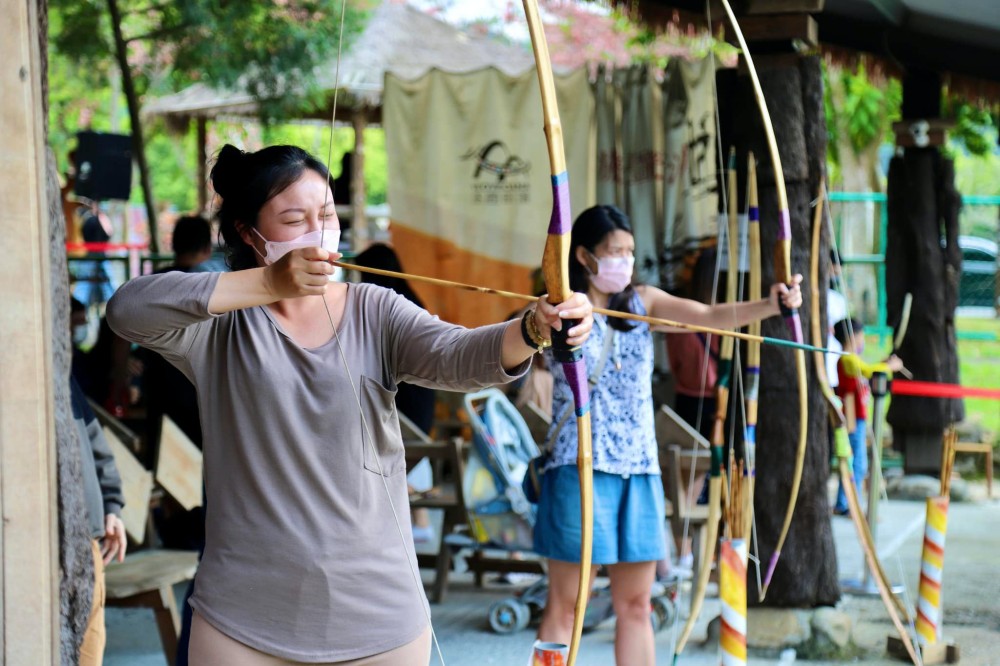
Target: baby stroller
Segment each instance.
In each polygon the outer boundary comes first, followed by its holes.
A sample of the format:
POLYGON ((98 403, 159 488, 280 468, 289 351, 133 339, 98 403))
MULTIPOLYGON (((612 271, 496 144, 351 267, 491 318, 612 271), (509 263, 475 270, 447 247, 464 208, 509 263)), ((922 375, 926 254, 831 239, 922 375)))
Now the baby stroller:
MULTIPOLYGON (((480 548, 513 551, 532 551, 532 531, 535 524, 536 507, 525 496, 521 483, 529 462, 540 453, 522 416, 502 392, 496 388, 465 395, 465 405, 473 431, 473 446, 463 481, 463 486, 473 538, 480 548)), ((489 625, 495 632, 505 634, 523 630, 541 615, 547 595, 547 578, 543 577, 515 595, 492 603, 488 615, 489 625)), ((672 624, 676 618, 677 587, 658 585, 653 597, 651 619, 655 632, 672 624)), ((610 589, 602 586, 591 593, 583 628, 588 631, 613 616, 610 589)))

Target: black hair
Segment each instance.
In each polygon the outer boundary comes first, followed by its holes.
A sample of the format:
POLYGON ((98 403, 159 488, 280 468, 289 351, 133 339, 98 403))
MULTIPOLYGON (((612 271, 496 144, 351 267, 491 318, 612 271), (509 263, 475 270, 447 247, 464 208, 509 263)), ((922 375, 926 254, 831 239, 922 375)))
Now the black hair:
POLYGON ((855 319, 844 319, 839 321, 834 324, 834 337, 849 351, 848 347, 851 336, 859 336, 863 334, 864 327, 862 323, 855 319))
POLYGON ((288 145, 269 146, 256 152, 245 152, 227 143, 220 151, 210 177, 215 191, 222 199, 218 212, 220 231, 227 253, 227 263, 233 271, 257 267, 256 254, 253 248, 244 241, 240 233, 241 228, 257 228, 259 211, 269 201, 297 181, 308 168, 332 183, 327 166, 303 149, 288 145))
POLYGON ((173 230, 171 244, 174 253, 177 257, 204 251, 211 248, 211 228, 207 220, 200 216, 181 216, 176 222, 173 230))
POLYGON ((717 248, 713 246, 704 248, 699 254, 691 271, 690 279, 685 292, 685 297, 706 304, 712 304, 717 284, 715 270, 717 266, 718 257, 717 248))
MULTIPOLYGON (((577 218, 573 225, 571 237, 569 270, 570 286, 573 291, 587 293, 589 286, 588 269, 576 259, 576 247, 583 247, 592 254, 611 232, 618 230, 633 234, 627 215, 614 205, 596 205, 582 212, 577 218)), ((621 293, 610 295, 608 308, 615 311, 634 313, 635 287, 630 283, 621 293)), ((615 330, 626 331, 635 328, 636 322, 618 318, 609 318, 609 323, 615 330)))
MULTIPOLYGON (((355 257, 354 263, 363 267, 399 272, 403 272, 399 258, 393 249, 387 245, 380 243, 375 243, 355 257)), ((361 281, 381 286, 392 290, 423 309, 424 305, 405 279, 361 272, 361 281)))

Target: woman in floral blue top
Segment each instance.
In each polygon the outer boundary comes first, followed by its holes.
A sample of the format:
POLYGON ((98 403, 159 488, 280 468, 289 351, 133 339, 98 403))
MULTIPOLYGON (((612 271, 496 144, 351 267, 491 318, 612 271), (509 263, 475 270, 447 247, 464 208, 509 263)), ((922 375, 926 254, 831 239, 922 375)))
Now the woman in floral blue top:
MULTIPOLYGON (((616 619, 616 663, 638 666, 652 666, 655 661, 653 634, 649 616, 656 562, 665 557, 664 502, 654 427, 654 410, 651 386, 653 350, 649 325, 616 318, 608 319, 595 313, 594 328, 583 349, 588 370, 599 366, 607 337, 613 335, 601 373, 591 391, 591 415, 593 428, 594 506, 593 574, 601 564, 607 567, 616 619)), ((593 305, 710 327, 735 328, 779 313, 779 299, 794 309, 801 305, 800 276, 796 276, 792 287, 775 283, 766 298, 756 302, 710 305, 676 297, 650 285, 632 285, 635 242, 627 216, 614 206, 595 206, 583 212, 574 223, 570 252, 571 289, 587 293, 593 305)), ((575 419, 562 417, 574 408, 570 390, 559 364, 551 362, 555 381, 552 421, 555 432, 548 433, 552 456, 543 478, 534 538, 535 551, 548 559, 549 591, 538 638, 543 641, 569 643, 579 576, 580 531, 579 480, 576 466, 577 438, 575 419)))

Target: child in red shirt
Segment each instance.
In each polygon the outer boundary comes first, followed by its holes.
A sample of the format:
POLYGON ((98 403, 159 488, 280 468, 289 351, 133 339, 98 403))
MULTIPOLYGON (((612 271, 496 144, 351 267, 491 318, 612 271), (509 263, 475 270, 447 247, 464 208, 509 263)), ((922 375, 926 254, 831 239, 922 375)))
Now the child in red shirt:
MULTIPOLYGON (((844 350, 853 352, 841 356, 837 365, 839 383, 835 390, 843 404, 849 440, 852 448, 854 483, 860 493, 868 471, 868 459, 866 441, 868 413, 867 403, 870 392, 868 380, 880 365, 896 372, 903 367, 901 360, 894 355, 889 357, 884 364, 868 364, 859 357, 864 349, 863 325, 855 319, 845 320, 835 324, 834 333, 844 350)), ((842 481, 833 512, 838 515, 847 515, 848 503, 842 481)))

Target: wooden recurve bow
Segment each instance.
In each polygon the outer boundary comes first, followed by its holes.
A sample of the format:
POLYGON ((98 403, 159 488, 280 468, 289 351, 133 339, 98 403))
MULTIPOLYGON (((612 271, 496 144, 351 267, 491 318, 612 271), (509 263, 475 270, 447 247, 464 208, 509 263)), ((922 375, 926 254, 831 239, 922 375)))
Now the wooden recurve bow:
MULTIPOLYGON (((556 305, 571 297, 569 277, 569 252, 572 223, 568 179, 561 123, 558 111, 554 78, 544 32, 536 0, 523 0, 540 84, 546 142, 550 161, 553 205, 543 257, 542 268, 549 302, 556 305)), ((589 391, 586 367, 581 348, 570 348, 566 341, 566 333, 576 322, 563 321, 562 331, 553 331, 553 355, 561 364, 574 398, 578 443, 577 463, 580 483, 581 529, 580 573, 572 636, 569 647, 568 666, 573 666, 577 657, 590 588, 593 528, 593 469, 589 391)))
MULTIPOLYGON (((900 599, 893 593, 891 584, 878 557, 875 543, 861 508, 850 464, 852 453, 848 440, 843 413, 830 385, 823 352, 813 351, 816 377, 826 403, 831 425, 835 430, 836 453, 841 481, 847 498, 850 517, 855 527, 866 562, 872 573, 882 601, 914 664, 920 663, 914 646, 905 625, 912 622, 908 611, 900 599)), ((821 326, 819 268, 823 208, 826 198, 825 185, 821 183, 813 221, 810 263, 811 313, 810 319, 811 337, 814 345, 822 347, 826 340, 821 326)))
MULTIPOLYGON (((726 441, 725 428, 732 382, 734 338, 726 337, 721 340, 716 379, 716 409, 711 437, 711 453, 708 486, 708 517, 699 573, 693 589, 690 612, 675 647, 675 662, 685 647, 702 608, 711 572, 711 564, 714 558, 722 510, 724 481, 723 450, 726 441)), ((725 303, 730 304, 736 302, 738 261, 738 220, 737 215, 735 153, 731 150, 727 170, 728 207, 727 214, 727 235, 728 259, 725 303)))
MULTIPOLYGON (((775 251, 775 272, 777 280, 792 285, 791 261, 791 223, 783 172, 775 134, 756 70, 745 39, 728 0, 720 0, 736 36, 745 59, 762 119, 777 190, 779 231, 775 251)), ((781 532, 769 561, 760 596, 763 601, 775 570, 790 527, 800 488, 807 446, 808 424, 808 399, 805 352, 797 348, 794 353, 799 397, 799 434, 789 500, 781 532)), ((794 342, 803 342, 801 321, 797 310, 788 308, 781 304, 782 314, 794 342)))

